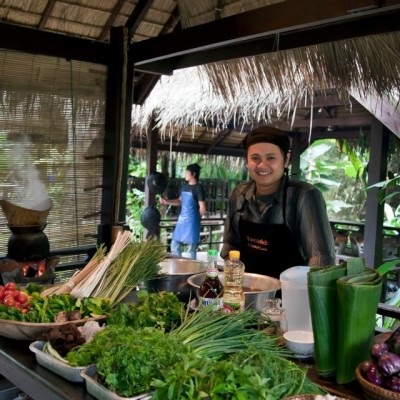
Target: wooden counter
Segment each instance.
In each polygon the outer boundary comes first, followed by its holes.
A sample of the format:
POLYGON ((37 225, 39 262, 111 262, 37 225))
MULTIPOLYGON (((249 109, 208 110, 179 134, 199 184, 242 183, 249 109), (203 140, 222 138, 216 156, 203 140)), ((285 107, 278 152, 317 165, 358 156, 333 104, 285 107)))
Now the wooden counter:
MULTIPOLYGON (((30 341, 24 341, 8 339, 0 336, 0 374, 35 400, 94 400, 94 398, 86 392, 85 383, 73 383, 66 380, 37 364, 35 356, 29 349, 30 341)), ((303 361, 298 364, 309 368, 308 376, 313 381, 329 392, 334 395, 345 397, 350 400, 364 400, 360 386, 356 381, 346 385, 341 385, 321 379, 318 375, 312 362, 303 361)))
POLYGON ((308 374, 309 379, 331 394, 339 397, 343 397, 350 400, 364 400, 365 398, 363 395, 362 388, 356 380, 348 384, 344 384, 340 385, 332 380, 322 379, 318 374, 314 364, 311 362, 299 362, 298 364, 302 366, 308 367, 308 374))
POLYGON ((35 356, 29 349, 30 341, 14 340, 0 337, 0 374, 35 400, 94 400, 94 398, 87 393, 84 383, 73 383, 66 380, 37 364, 35 356))

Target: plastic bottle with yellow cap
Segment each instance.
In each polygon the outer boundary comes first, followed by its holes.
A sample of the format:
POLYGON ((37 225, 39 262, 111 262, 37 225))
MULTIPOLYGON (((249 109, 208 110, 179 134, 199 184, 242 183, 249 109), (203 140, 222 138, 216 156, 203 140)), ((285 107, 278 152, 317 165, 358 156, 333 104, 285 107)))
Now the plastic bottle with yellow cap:
POLYGON ((245 265, 240 259, 240 251, 231 250, 229 253, 229 258, 225 261, 224 268, 224 277, 225 281, 224 285, 223 304, 224 309, 226 312, 243 311, 245 303, 245 297, 243 289, 243 280, 245 269, 245 265))

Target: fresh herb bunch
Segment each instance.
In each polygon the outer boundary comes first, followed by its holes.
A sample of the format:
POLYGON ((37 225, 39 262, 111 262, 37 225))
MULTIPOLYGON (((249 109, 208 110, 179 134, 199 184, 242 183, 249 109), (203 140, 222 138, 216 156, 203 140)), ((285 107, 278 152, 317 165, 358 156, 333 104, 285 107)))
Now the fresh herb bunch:
POLYGON ((217 360, 213 358, 198 356, 194 358, 186 356, 171 369, 163 372, 163 379, 156 379, 151 383, 154 388, 153 400, 176 400, 185 399, 190 400, 205 398, 216 400, 243 399, 257 399, 261 400, 282 399, 292 395, 304 393, 322 394, 325 392, 306 377, 306 371, 284 357, 250 347, 239 351, 221 360, 217 360))
POLYGON ((165 330, 165 332, 169 332, 170 330, 179 326, 184 318, 185 314, 185 306, 173 292, 163 291, 149 294, 147 290, 139 290, 136 294, 139 303, 132 302, 130 303, 119 303, 112 312, 108 315, 107 320, 108 325, 130 326, 136 329, 147 327, 153 327, 165 330))
POLYGON ((123 397, 131 397, 136 394, 145 393, 151 391, 151 380, 162 378, 161 371, 170 368, 192 351, 190 347, 182 345, 176 337, 163 333, 160 329, 148 328, 136 330, 130 327, 109 326, 97 334, 91 342, 71 351, 67 356, 68 361, 84 347, 94 356, 92 360, 85 361, 96 361, 96 371, 100 382, 112 391, 123 397))
POLYGON ((95 296, 109 298, 113 306, 119 303, 135 289, 140 282, 155 278, 160 275, 161 269, 160 262, 164 260, 166 255, 165 250, 157 239, 153 238, 146 241, 138 242, 130 242, 115 258, 106 270, 101 280, 93 292, 95 296))
POLYGON ((117 394, 128 397, 156 391, 152 395, 159 399, 167 400, 211 398, 216 400, 223 399, 279 399, 291 394, 302 393, 321 393, 307 379, 304 371, 286 359, 289 354, 280 344, 280 338, 255 328, 260 321, 259 313, 254 310, 246 310, 241 313, 218 313, 210 306, 186 314, 182 324, 168 333, 163 329, 149 328, 135 329, 131 327, 109 325, 95 336, 91 342, 72 350, 66 357, 71 365, 85 365, 96 363, 98 370, 99 382, 117 394))
POLYGON ((110 311, 110 303, 108 299, 98 298, 90 298, 74 299, 71 295, 66 293, 62 294, 54 294, 48 297, 36 293, 31 296, 30 302, 31 306, 29 311, 25 314, 21 314, 20 320, 25 322, 46 323, 50 323, 54 322, 57 315, 61 312, 79 311, 82 319, 83 318, 94 316, 103 315, 110 311))

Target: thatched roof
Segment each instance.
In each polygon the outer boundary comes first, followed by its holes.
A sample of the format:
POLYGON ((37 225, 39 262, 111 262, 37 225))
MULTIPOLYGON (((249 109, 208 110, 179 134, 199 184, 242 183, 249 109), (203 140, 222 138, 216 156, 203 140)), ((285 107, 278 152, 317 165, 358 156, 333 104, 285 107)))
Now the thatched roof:
MULTIPOLYGON (((382 98, 389 104, 395 122, 387 127, 400 137, 400 113, 398 109, 400 82, 400 32, 391 32, 386 34, 372 35, 337 41, 279 52, 279 35, 276 36, 276 51, 270 53, 206 64, 193 68, 174 71, 173 77, 164 75, 142 106, 135 107, 133 115, 133 136, 140 137, 148 130, 154 119, 164 141, 171 146, 173 140, 177 143, 188 142, 190 132, 192 141, 206 143, 209 152, 222 138, 225 146, 237 147, 244 136, 240 133, 260 124, 271 124, 289 130, 308 132, 310 140, 313 132, 313 124, 320 131, 319 116, 314 114, 314 109, 319 109, 325 98, 329 109, 324 108, 325 114, 332 118, 340 113, 347 114, 347 118, 365 111, 365 107, 384 123, 389 123, 383 120, 382 98), (333 97, 342 103, 329 105, 329 99, 333 97)), ((198 1, 195 6, 191 0, 181 0, 179 4, 182 26, 187 28, 256 8, 282 2, 274 0, 235 2, 219 9, 213 0, 198 1)), ((370 121, 357 123, 352 126, 337 126, 333 123, 325 126, 326 130, 369 129, 370 121)))
MULTIPOLYGON (((140 139, 154 116, 159 127, 161 144, 166 148, 178 145, 197 145, 197 151, 212 153, 223 147, 236 149, 242 138, 242 131, 246 131, 256 124, 267 123, 277 125, 285 129, 303 132, 307 136, 329 131, 337 134, 369 130, 371 125, 370 110, 377 110, 376 118, 380 119, 384 113, 390 116, 391 130, 400 136, 400 120, 397 106, 400 83, 400 44, 399 31, 394 31, 388 24, 387 33, 384 26, 371 26, 370 31, 379 33, 366 36, 351 34, 348 39, 327 41, 319 40, 319 44, 302 47, 294 44, 291 49, 280 50, 280 38, 287 30, 277 28, 274 38, 274 49, 265 53, 210 63, 183 70, 175 70, 172 76, 165 75, 161 77, 136 70, 134 96, 136 101, 144 106, 135 107, 133 119, 132 144, 140 147, 140 139), (385 100, 392 110, 382 110, 381 105, 385 100), (369 101, 368 111, 364 102, 369 101)), ((292 0, 231 0, 227 1, 207 0, 138 0, 62 0, 9 0, 0 4, 0 28, 9 23, 49 32, 54 32, 98 42, 108 42, 111 27, 125 26, 129 28, 131 44, 135 45, 171 32, 204 26, 212 21, 222 21, 228 17, 259 9, 286 10, 299 5, 292 0)), ((338 23, 348 21, 349 15, 336 14, 330 2, 319 1, 320 9, 327 8, 338 23)), ((400 1, 382 1, 379 6, 388 8, 388 14, 400 9, 400 1)), ((265 24, 285 26, 285 15, 278 15, 279 21, 265 20, 265 24)), ((351 10, 362 18, 366 13, 363 9, 351 10)), ((308 16, 299 15, 299 20, 307 20, 308 16)), ((0 47, 8 40, 0 38, 0 47)), ((246 32, 248 25, 239 28, 246 32)), ((345 7, 340 0, 338 7, 345 7)), ((163 50, 153 46, 156 52, 163 50)))
MULTIPOLYGON (((372 93, 390 99, 396 108, 400 83, 400 33, 392 33, 318 45, 303 49, 291 50, 215 63, 188 69, 176 71, 172 77, 163 77, 143 105, 134 109, 134 120, 137 129, 147 127, 149 120, 156 115, 157 127, 166 135, 178 128, 195 127, 211 121, 219 128, 226 128, 233 123, 240 131, 240 126, 261 123, 275 124, 279 121, 287 121, 291 127, 296 119, 296 111, 300 108, 308 108, 312 112, 314 100, 335 94, 350 108, 355 101, 351 99, 351 93, 363 98, 372 93)), ((178 136, 183 133, 178 131, 178 136)))

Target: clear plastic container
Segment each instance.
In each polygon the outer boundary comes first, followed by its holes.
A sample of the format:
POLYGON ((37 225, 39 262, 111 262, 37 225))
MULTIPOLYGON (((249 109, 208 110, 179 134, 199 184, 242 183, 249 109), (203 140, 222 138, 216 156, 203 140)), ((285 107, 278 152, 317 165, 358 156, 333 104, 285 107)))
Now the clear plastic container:
POLYGON ((245 269, 244 263, 240 261, 240 251, 229 251, 229 259, 225 261, 224 268, 224 289, 223 302, 224 310, 228 312, 237 311, 244 311, 245 297, 243 289, 243 280, 245 269))
POLYGON ((312 331, 311 315, 309 303, 307 281, 307 275, 310 269, 308 266, 294 266, 282 272, 280 277, 282 292, 282 306, 286 311, 286 315, 288 323, 288 330, 299 330, 312 331))

